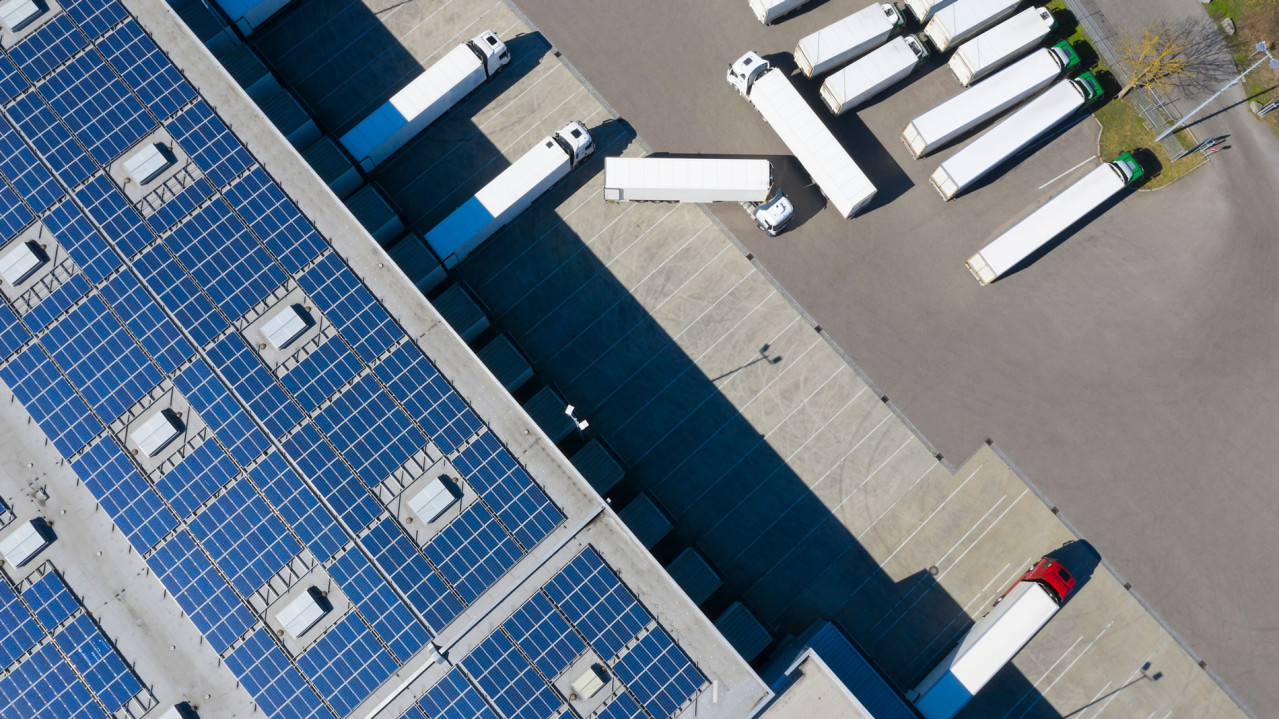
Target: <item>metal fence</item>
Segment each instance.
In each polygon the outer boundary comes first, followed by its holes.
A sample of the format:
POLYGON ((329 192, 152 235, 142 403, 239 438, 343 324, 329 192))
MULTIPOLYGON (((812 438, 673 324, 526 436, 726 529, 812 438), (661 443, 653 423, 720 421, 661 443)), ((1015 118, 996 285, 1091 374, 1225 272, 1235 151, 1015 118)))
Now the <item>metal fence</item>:
MULTIPOLYGON (((1091 41, 1102 59, 1121 84, 1126 84, 1129 80, 1119 67, 1117 49, 1114 43, 1119 41, 1119 34, 1115 31, 1094 0, 1063 0, 1091 41)), ((1150 88, 1137 88, 1125 98, 1130 99, 1147 124, 1157 136, 1181 118, 1174 104, 1150 88)), ((1178 134, 1172 134, 1160 141, 1171 159, 1179 157, 1188 149, 1178 134)))

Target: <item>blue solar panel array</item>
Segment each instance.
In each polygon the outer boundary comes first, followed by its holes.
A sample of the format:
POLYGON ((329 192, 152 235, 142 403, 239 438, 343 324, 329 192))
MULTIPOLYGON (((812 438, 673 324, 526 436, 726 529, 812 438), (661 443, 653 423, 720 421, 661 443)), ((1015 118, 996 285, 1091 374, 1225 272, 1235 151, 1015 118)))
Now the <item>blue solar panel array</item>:
POLYGON ((136 676, 57 573, 47 564, 42 573, 33 573, 19 594, 5 578, 0 580, 0 716, 36 719, 104 719, 136 700, 135 708, 144 711, 155 703, 136 676))
MULTIPOLYGON (((0 248, 42 224, 41 241, 57 243, 61 264, 46 289, 0 300, 0 375, 267 716, 334 719, 348 715, 565 521, 565 515, 511 455, 229 128, 116 0, 66 0, 21 41, 0 49, 0 248), (382 502, 381 483, 430 445, 448 457, 477 498, 420 544, 382 502), (285 645, 251 597, 277 595, 268 587, 287 565, 318 567, 350 601, 348 610, 325 620, 305 642, 285 645), (244 329, 298 290, 332 330, 286 369, 258 352, 260 337, 244 329), (184 164, 181 186, 137 200, 110 175, 124 157, 163 129, 184 164), (131 451, 127 432, 156 400, 176 395, 194 428, 154 462, 131 451)), ((592 549, 578 556, 423 696, 416 709, 431 719, 542 719, 566 703, 552 682, 590 647, 622 682, 600 716, 667 718, 705 686, 705 679, 592 549)), ((99 717, 119 709, 141 686, 56 578, 45 576, 19 595, 0 593, 0 660, 14 666, 0 678, 1 716, 99 717)))

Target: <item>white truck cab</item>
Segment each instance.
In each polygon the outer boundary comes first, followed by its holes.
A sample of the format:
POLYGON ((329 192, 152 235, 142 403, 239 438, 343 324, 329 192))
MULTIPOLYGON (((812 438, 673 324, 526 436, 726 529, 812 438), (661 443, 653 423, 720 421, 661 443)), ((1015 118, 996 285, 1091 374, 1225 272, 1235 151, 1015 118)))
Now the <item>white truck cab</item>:
POLYGON ((571 159, 571 167, 576 167, 593 155, 595 146, 592 136, 584 125, 578 121, 573 121, 555 133, 553 139, 571 159))
POLYGON ((744 202, 740 203, 755 220, 758 227, 771 237, 777 236, 788 226, 794 215, 794 207, 792 202, 779 190, 773 198, 762 203, 744 202))
POLYGON ((742 96, 749 96, 751 87, 756 79, 771 68, 771 65, 754 51, 749 51, 728 67, 727 80, 742 96))
POLYGON ((509 64, 510 60, 509 50, 503 41, 491 30, 486 30, 468 42, 467 46, 477 57, 484 66, 488 77, 492 76, 509 64))

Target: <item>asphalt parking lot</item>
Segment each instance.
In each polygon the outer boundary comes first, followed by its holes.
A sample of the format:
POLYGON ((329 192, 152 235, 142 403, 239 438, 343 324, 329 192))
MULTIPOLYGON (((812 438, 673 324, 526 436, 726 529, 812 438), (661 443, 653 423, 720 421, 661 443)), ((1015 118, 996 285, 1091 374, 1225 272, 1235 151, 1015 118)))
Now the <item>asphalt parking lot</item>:
MULTIPOLYGON (((744 600, 776 637, 799 633, 816 617, 836 618, 903 690, 911 687, 985 606, 1037 557, 1060 550, 1087 580, 1062 613, 973 705, 968 716, 1238 716, 1238 710, 1083 544, 1063 548, 1073 537, 1035 494, 989 449, 944 455, 960 467, 953 472, 699 207, 666 205, 610 205, 600 199, 602 155, 647 153, 631 124, 618 121, 554 54, 550 44, 504 3, 408 2, 381 6, 313 1, 292 8, 251 39, 286 85, 295 90, 325 131, 337 136, 443 52, 487 26, 511 42, 513 64, 371 175, 413 231, 425 231, 540 138, 576 118, 595 133, 599 154, 486 244, 454 274, 480 298, 494 325, 513 337, 544 381, 556 386, 624 462, 627 477, 609 495, 619 509, 644 492, 661 503, 676 527, 653 551, 666 562, 685 547, 697 547, 725 581, 702 606, 713 619, 733 600, 744 600)), ((907 316, 923 306, 896 277, 859 270, 886 246, 921 261, 972 244, 955 238, 1001 223, 1012 208, 1028 207, 1053 181, 1063 182, 1095 153, 1095 126, 1082 122, 990 185, 947 206, 925 182, 938 160, 910 161, 896 135, 906 120, 947 93, 945 70, 924 75, 840 128, 841 138, 874 179, 885 178, 875 210, 850 224, 826 214, 770 130, 723 81, 725 42, 717 39, 679 53, 647 52, 643 86, 603 93, 613 106, 653 96, 674 73, 694 73, 705 90, 671 97, 665 111, 685 131, 654 150, 774 155, 782 187, 796 199, 804 243, 765 242, 738 208, 716 213, 770 271, 773 257, 826 252, 832 261, 809 282, 834 288, 856 281, 861 292, 878 293, 884 309, 907 316)), ((961 254, 927 269, 931 283, 948 291, 970 283, 961 254)), ((899 351, 898 339, 866 339, 877 353, 899 351)), ((719 11, 698 4, 689 27, 719 11)), ((840 313, 860 317, 869 309, 851 302, 840 313)), ((623 113, 652 145, 640 117, 623 113)), ((626 9, 599 13, 622 22, 626 9)))

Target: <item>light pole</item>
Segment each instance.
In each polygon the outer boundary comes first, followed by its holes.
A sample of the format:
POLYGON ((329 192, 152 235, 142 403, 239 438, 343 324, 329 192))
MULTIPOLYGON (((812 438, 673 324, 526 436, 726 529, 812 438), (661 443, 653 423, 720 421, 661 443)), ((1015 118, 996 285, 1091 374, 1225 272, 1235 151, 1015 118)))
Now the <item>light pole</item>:
POLYGON ((1195 108, 1188 114, 1156 137, 1156 142, 1161 140, 1182 126, 1191 118, 1206 106, 1227 90, 1240 83, 1245 76, 1269 57, 1271 69, 1279 69, 1279 62, 1268 52, 1266 41, 1256 43, 1256 52, 1265 53, 1265 58, 1260 59, 1209 98, 1195 108))

